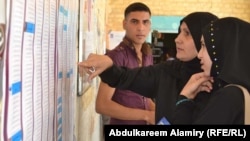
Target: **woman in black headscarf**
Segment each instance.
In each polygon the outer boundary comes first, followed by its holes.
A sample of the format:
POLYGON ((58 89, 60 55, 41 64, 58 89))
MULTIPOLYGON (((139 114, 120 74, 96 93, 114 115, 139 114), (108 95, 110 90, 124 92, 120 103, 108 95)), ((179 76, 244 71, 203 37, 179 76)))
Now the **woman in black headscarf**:
POLYGON ((145 116, 145 120, 151 124, 158 123, 162 118, 166 118, 171 124, 172 120, 172 116, 175 108, 175 104, 178 97, 180 91, 193 73, 201 72, 199 61, 197 57, 198 52, 200 48, 200 40, 202 27, 203 27, 211 21, 218 19, 216 15, 206 12, 195 12, 188 15, 181 20, 179 30, 178 36, 175 40, 176 44, 177 52, 176 56, 178 59, 147 67, 143 67, 134 69, 130 69, 122 67, 112 66, 112 60, 106 56, 94 55, 90 55, 86 61, 80 64, 80 68, 82 64, 86 68, 91 67, 88 64, 95 67, 96 71, 89 76, 92 77, 102 71, 100 70, 111 67, 108 69, 100 75, 102 81, 110 85, 110 86, 122 89, 128 89, 138 93, 146 97, 152 98, 156 100, 156 114, 155 121, 151 121, 145 116))
POLYGON ((192 76, 181 92, 177 103, 174 123, 183 124, 244 124, 244 95, 240 88, 233 86, 224 87, 229 84, 237 84, 243 86, 250 92, 250 66, 248 61, 250 53, 250 23, 244 21, 240 19, 232 17, 227 17, 213 22, 204 28, 201 42, 202 46, 198 56, 201 61, 201 67, 204 72, 195 74, 192 76), (198 107, 196 103, 198 102, 193 100, 199 91, 204 91, 211 92, 206 104, 206 102, 203 103, 203 108, 199 112, 195 112, 198 107), (184 120, 183 116, 187 117, 184 120), (213 82, 211 86, 211 82, 213 82))

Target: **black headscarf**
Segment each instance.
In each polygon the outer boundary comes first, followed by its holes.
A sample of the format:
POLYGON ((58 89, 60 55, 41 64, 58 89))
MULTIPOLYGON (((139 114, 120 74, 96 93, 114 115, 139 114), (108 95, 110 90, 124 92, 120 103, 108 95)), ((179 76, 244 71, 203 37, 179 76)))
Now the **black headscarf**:
POLYGON ((223 18, 212 23, 206 26, 203 31, 204 40, 210 57, 213 63, 212 62, 211 76, 212 76, 223 82, 230 83, 239 84, 245 87, 250 91, 250 62, 249 64, 250 56, 250 23, 237 18, 231 17, 226 17, 228 18, 223 18))
POLYGON ((199 51, 201 47, 201 41, 200 43, 202 32, 202 28, 204 27, 212 21, 215 20, 219 19, 218 18, 217 16, 211 13, 207 12, 194 12, 192 13, 191 13, 185 17, 180 21, 180 23, 181 25, 183 21, 184 22, 186 23, 193 38, 197 51, 199 51))
MULTIPOLYGON (((200 43, 202 32, 202 28, 203 28, 212 21, 215 20, 219 19, 218 18, 217 16, 211 13, 207 12, 193 12, 184 17, 180 22, 180 26, 184 21, 187 25, 187 27, 188 27, 194 41, 197 51, 199 51, 201 47, 201 41, 200 43)), ((184 62, 184 66, 187 74, 188 80, 190 76, 195 73, 200 72, 202 71, 200 65, 200 61, 197 57, 192 60, 187 62, 184 62)), ((186 83, 185 81, 184 83, 186 83)))

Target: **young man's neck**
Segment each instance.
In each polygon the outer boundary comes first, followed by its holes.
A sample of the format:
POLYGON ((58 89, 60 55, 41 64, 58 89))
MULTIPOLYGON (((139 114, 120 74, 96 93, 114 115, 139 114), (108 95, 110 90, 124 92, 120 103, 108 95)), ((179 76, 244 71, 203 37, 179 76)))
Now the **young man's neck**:
POLYGON ((135 48, 136 52, 141 52, 141 49, 143 44, 133 44, 134 48, 135 48))

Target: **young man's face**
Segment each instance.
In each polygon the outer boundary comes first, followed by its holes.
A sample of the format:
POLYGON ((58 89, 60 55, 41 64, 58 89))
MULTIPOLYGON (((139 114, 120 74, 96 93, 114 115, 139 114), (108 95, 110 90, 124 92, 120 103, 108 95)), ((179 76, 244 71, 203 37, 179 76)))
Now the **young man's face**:
POLYGON ((123 27, 126 32, 126 36, 130 39, 132 40, 132 41, 135 45, 142 44, 145 42, 148 35, 151 29, 150 13, 143 11, 135 11, 137 12, 132 12, 128 14, 126 18, 124 19, 123 23, 123 27))
POLYGON ((175 40, 177 53, 176 56, 176 57, 182 61, 189 61, 197 57, 198 52, 195 46, 195 44, 192 36, 191 33, 188 28, 185 22, 182 22, 181 26, 180 27, 180 32, 178 36, 177 36, 175 40))

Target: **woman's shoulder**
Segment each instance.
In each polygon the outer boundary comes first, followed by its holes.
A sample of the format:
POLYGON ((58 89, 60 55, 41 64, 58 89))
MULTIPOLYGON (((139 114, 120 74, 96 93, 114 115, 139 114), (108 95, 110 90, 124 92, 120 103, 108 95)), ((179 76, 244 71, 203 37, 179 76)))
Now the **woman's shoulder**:
POLYGON ((154 69, 155 70, 159 71, 157 72, 159 73, 163 73, 165 75, 171 75, 175 77, 180 77, 181 69, 181 62, 177 61, 165 61, 167 62, 162 62, 154 65, 152 66, 154 69))
POLYGON ((166 63, 165 68, 171 71, 175 71, 173 72, 178 73, 179 76, 179 72, 180 73, 184 70, 182 69, 183 63, 181 61, 177 60, 172 60, 174 61, 166 61, 166 63))
POLYGON ((178 60, 173 60, 171 61, 167 61, 159 63, 162 68, 177 69, 175 70, 180 69, 181 69, 182 65, 182 62, 178 60))
POLYGON ((234 86, 225 86, 227 87, 223 87, 218 90, 214 92, 213 96, 215 97, 219 97, 224 101, 233 102, 245 100, 244 99, 242 90, 238 87, 234 86))

